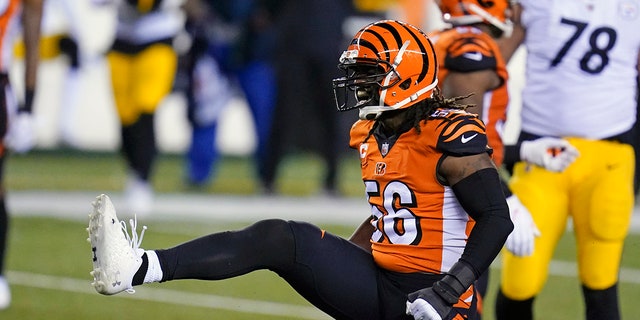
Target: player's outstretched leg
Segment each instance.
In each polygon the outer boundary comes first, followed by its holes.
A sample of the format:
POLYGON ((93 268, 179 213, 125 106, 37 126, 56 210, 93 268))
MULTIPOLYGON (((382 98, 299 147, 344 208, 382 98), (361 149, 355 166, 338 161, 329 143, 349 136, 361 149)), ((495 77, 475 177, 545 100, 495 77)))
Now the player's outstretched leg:
POLYGON ((101 294, 110 295, 125 291, 133 293, 132 279, 142 263, 142 257, 144 250, 139 247, 147 226, 144 226, 139 238, 136 232, 137 220, 130 219, 131 231, 131 237, 127 232, 127 227, 125 223, 118 220, 113 204, 107 195, 102 194, 92 203, 93 209, 89 216, 89 225, 87 229, 92 250, 93 269, 90 273, 94 279, 92 286, 101 294))

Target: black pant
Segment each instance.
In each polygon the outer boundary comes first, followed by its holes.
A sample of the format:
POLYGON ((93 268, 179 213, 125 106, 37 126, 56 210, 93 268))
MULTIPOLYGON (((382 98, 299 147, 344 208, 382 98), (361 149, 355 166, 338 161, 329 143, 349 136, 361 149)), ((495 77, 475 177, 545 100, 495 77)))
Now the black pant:
POLYGON ((407 294, 432 285, 441 275, 416 273, 404 274, 386 271, 378 267, 369 253, 345 239, 335 236, 307 223, 278 220, 264 220, 239 231, 231 231, 213 234, 185 243, 170 249, 156 251, 163 269, 163 281, 183 279, 219 280, 237 276, 261 269, 267 269, 275 272, 291 285, 299 294, 320 309, 336 319, 360 319, 365 320, 414 319, 405 314, 407 294))

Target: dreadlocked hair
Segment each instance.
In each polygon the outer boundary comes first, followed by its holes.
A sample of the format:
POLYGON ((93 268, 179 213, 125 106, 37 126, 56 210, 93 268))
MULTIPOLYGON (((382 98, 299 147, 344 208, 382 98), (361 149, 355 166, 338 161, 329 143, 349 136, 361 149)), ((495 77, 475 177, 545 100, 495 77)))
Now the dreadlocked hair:
MULTIPOLYGON (((433 96, 417 103, 412 107, 405 109, 395 110, 385 112, 380 116, 382 120, 385 117, 391 117, 401 112, 406 112, 407 114, 406 121, 413 121, 412 126, 419 133, 423 132, 420 128, 420 122, 426 121, 435 110, 439 108, 464 110, 475 105, 471 104, 461 104, 457 102, 466 99, 473 95, 473 92, 466 95, 450 98, 445 98, 439 88, 437 86, 433 91, 433 96)), ((376 121, 367 135, 364 139, 363 143, 367 142, 380 123, 379 121, 376 121)))
POLYGON ((420 123, 423 121, 427 121, 428 118, 437 108, 466 110, 466 109, 475 105, 469 104, 461 104, 457 101, 463 100, 473 95, 473 93, 470 93, 464 96, 460 96, 451 98, 445 98, 438 87, 436 87, 432 97, 419 102, 412 108, 409 108, 405 111, 408 113, 406 117, 407 121, 413 121, 413 127, 418 131, 416 132, 421 133, 420 123))
MULTIPOLYGON (((421 133, 420 123, 423 121, 427 121, 428 118, 437 108, 454 109, 464 110, 475 105, 471 104, 461 104, 457 101, 463 100, 473 95, 473 93, 470 93, 464 96, 460 96, 451 98, 445 98, 438 87, 436 87, 433 92, 433 96, 417 103, 412 107, 405 109, 387 111, 380 116, 379 120, 389 117, 401 112, 407 112, 406 121, 412 121, 412 127, 416 129, 418 133, 421 133)), ((376 121, 368 133, 363 142, 365 143, 380 124, 380 121, 376 121)))

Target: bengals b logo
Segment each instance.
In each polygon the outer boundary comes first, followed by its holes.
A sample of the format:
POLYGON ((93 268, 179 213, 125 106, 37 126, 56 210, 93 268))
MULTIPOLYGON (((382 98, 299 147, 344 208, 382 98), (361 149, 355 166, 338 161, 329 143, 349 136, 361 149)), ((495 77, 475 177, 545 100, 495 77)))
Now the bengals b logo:
POLYGON ((382 162, 377 162, 375 168, 375 175, 384 175, 386 172, 386 163, 382 162))

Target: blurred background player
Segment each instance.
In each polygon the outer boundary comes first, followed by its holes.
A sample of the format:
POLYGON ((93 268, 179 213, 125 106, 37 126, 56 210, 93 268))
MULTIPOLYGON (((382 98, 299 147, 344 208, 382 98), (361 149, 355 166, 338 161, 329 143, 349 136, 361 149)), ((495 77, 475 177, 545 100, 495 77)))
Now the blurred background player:
POLYGON ((188 118, 192 128, 190 145, 187 152, 186 177, 187 183, 193 186, 202 186, 209 182, 214 173, 219 155, 215 145, 218 120, 221 112, 234 96, 242 96, 250 109, 257 138, 257 148, 254 154, 258 175, 262 176, 267 141, 271 130, 271 121, 276 95, 276 78, 273 63, 273 57, 275 34, 274 19, 283 1, 263 0, 227 0, 223 1, 199 0, 191 2, 185 7, 188 16, 187 29, 194 40, 189 54, 185 56, 183 63, 187 72, 188 84, 185 89, 188 103, 188 118))
POLYGON ((347 118, 326 107, 334 104, 334 97, 330 81, 339 75, 335 60, 339 55, 348 39, 344 34, 343 27, 345 20, 354 14, 354 8, 351 1, 335 0, 300 0, 298 1, 286 1, 275 19, 276 35, 274 50, 277 94, 273 114, 272 128, 267 147, 264 166, 260 176, 262 192, 269 194, 277 192, 276 180, 282 163, 288 153, 300 150, 318 153, 324 164, 324 174, 320 189, 320 194, 331 195, 338 195, 339 191, 337 178, 340 155, 348 152, 348 148, 341 148, 348 126, 344 127, 345 135, 339 135, 341 122, 347 118))
POLYGON ((184 28, 185 18, 182 10, 183 0, 163 0, 141 1, 119 1, 115 41, 107 55, 107 59, 111 70, 111 78, 115 103, 120 121, 122 150, 128 169, 128 178, 124 191, 129 213, 143 215, 150 212, 153 202, 153 188, 151 182, 154 164, 157 154, 154 114, 161 101, 171 92, 177 68, 177 54, 173 46, 174 39, 184 28))
MULTIPOLYGON (((81 120, 80 113, 93 106, 82 106, 82 97, 91 86, 87 83, 87 73, 98 70, 102 67, 103 56, 109 46, 113 41, 113 24, 106 24, 104 28, 100 28, 102 35, 98 36, 93 32, 88 31, 85 25, 88 21, 97 25, 111 21, 115 14, 102 8, 106 0, 46 0, 44 4, 41 29, 40 48, 40 69, 43 74, 59 73, 60 78, 56 78, 56 82, 48 82, 48 93, 51 99, 60 99, 56 101, 48 101, 46 112, 39 112, 36 121, 39 127, 55 126, 57 130, 52 132, 40 133, 37 138, 39 146, 48 146, 61 144, 73 148, 82 148, 85 138, 76 131, 81 120)), ((24 54, 24 43, 20 42, 15 45, 16 57, 22 58, 24 54)))
POLYGON ((0 133, 3 138, 0 148, 0 198, 0 310, 9 307, 11 300, 11 294, 9 286, 4 274, 5 260, 7 247, 9 223, 4 185, 3 169, 9 148, 19 153, 30 151, 33 145, 32 110, 35 95, 37 71, 39 56, 39 43, 43 4, 42 0, 10 0, 1 2, 0 13, 0 29, 2 33, 0 40, 0 80, 2 87, 0 100, 3 105, 0 109, 1 124, 0 133), (19 107, 11 89, 8 72, 12 62, 15 36, 19 31, 20 23, 22 27, 22 31, 25 47, 25 55, 24 82, 24 99, 19 107))
MULTIPOLYGON (((490 2, 471 0, 442 0, 437 2, 445 22, 452 26, 430 34, 436 49, 439 66, 439 84, 445 96, 464 97, 461 102, 470 105, 466 110, 478 115, 486 125, 488 143, 493 150, 492 158, 497 167, 501 167, 503 162, 505 147, 502 139, 507 118, 507 109, 509 102, 507 67, 495 39, 510 35, 512 28, 510 20, 510 3, 506 0, 498 0, 490 2)), ((510 209, 510 215, 514 225, 514 230, 507 239, 506 248, 518 256, 530 255, 534 246, 534 239, 539 233, 528 211, 508 188, 505 181, 504 190, 510 209)), ((567 141, 559 139, 547 139, 531 142, 522 148, 526 158, 532 161, 530 154, 546 154, 549 148, 559 148, 573 149, 567 141)), ((488 286, 488 272, 479 279, 478 288, 481 297, 485 297, 488 286)), ((567 149, 564 156, 570 156, 567 149)))
POLYGON ((507 86, 508 74, 505 62, 495 40, 510 32, 511 28, 508 18, 509 4, 507 0, 497 0, 489 3, 473 0, 439 0, 438 3, 445 22, 451 24, 450 28, 431 33, 436 50, 439 63, 439 84, 445 96, 464 96, 463 103, 472 105, 467 110, 480 116, 487 127, 487 135, 490 145, 494 150, 492 158, 499 167, 503 159, 503 143, 501 138, 506 120, 509 98, 507 86))
MULTIPOLYGON (((434 44, 439 65, 439 84, 444 96, 455 97, 466 97, 460 102, 470 105, 466 110, 477 115, 486 125, 488 143, 493 150, 492 158, 498 168, 502 165, 504 147, 502 139, 503 129, 506 121, 509 98, 507 87, 508 75, 506 64, 494 39, 499 38, 512 30, 507 17, 509 8, 508 0, 498 0, 489 2, 470 0, 437 0, 444 22, 450 24, 450 27, 431 33, 430 36, 434 44)), ((479 279, 477 285, 479 297, 484 298, 488 287, 489 269, 479 279)), ((535 226, 526 226, 531 244, 535 233, 535 226)), ((508 204, 519 203, 512 194, 506 194, 508 204)), ((521 226, 511 217, 514 224, 514 232, 521 226)), ((523 210, 522 215, 529 215, 525 207, 517 210, 523 210)), ((480 301, 478 314, 482 316, 482 305, 480 301)), ((515 208, 510 208, 511 215, 515 212, 515 208)))
POLYGON ((570 1, 534 0, 521 0, 514 8, 515 29, 512 37, 501 40, 504 57, 509 59, 522 42, 526 49, 526 83, 522 93, 521 128, 519 141, 523 142, 542 137, 565 137, 580 152, 580 157, 563 172, 558 173, 520 162, 515 165, 510 185, 511 189, 529 210, 541 234, 536 240, 532 256, 518 257, 508 252, 504 253, 500 291, 496 300, 496 319, 533 319, 533 302, 544 286, 548 276, 548 266, 557 243, 565 231, 570 217, 576 238, 578 268, 586 309, 586 319, 620 319, 617 285, 621 255, 631 218, 634 201, 634 170, 633 129, 636 116, 636 87, 640 54, 640 15, 640 1, 607 2, 574 0, 570 1))

